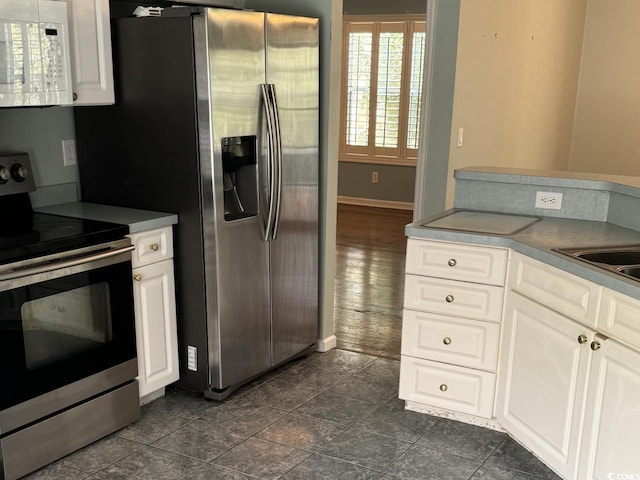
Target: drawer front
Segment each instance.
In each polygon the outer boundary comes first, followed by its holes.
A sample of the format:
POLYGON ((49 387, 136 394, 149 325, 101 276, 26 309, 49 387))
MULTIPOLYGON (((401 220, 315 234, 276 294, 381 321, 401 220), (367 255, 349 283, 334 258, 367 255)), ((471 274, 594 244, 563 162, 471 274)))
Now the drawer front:
POLYGON ((450 279, 504 286, 507 266, 508 250, 496 248, 474 246, 452 243, 410 239, 407 244, 406 269, 407 273, 450 279))
POLYGON ((135 268, 147 265, 172 258, 173 258, 172 231, 171 226, 159 229, 146 231, 129 235, 136 248, 132 256, 132 267, 135 268))
POLYGON ((599 302, 602 288, 596 284, 533 259, 514 253, 512 257, 512 267, 510 271, 509 285, 511 289, 539 303, 589 326, 595 328, 599 302))
POLYGON ((598 320, 598 328, 603 332, 635 348, 640 348, 640 301, 631 297, 615 292, 605 288, 603 291, 598 320))
POLYGON ((499 324, 483 322, 420 312, 409 310, 405 310, 403 314, 402 335, 402 354, 437 361, 495 372, 497 365, 499 334, 499 324))
POLYGON ((400 385, 400 399, 407 400, 491 419, 493 415, 493 404, 496 374, 410 357, 402 356, 401 362, 400 385))
POLYGON ((435 278, 412 275, 406 275, 405 284, 404 308, 419 310, 447 315, 459 316, 499 323, 501 317, 503 294, 504 289, 501 287, 445 280, 435 278))

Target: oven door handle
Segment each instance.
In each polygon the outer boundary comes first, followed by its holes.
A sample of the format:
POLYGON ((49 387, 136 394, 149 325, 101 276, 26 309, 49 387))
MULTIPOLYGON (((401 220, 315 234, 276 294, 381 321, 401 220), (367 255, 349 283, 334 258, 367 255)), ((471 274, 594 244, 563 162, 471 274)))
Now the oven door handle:
POLYGON ((122 248, 120 248, 69 260, 62 260, 53 262, 45 265, 41 265, 42 261, 36 261, 31 265, 22 265, 19 270, 15 270, 8 273, 0 273, 0 281, 6 281, 45 273, 99 261, 130 252, 136 248, 133 244, 122 248))

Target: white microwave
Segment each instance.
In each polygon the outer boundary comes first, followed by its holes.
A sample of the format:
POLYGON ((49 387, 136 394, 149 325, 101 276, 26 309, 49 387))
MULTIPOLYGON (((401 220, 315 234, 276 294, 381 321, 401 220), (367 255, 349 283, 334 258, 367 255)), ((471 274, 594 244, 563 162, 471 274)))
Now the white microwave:
POLYGON ((73 102, 66 2, 49 0, 0 0, 0 107, 44 106, 53 105, 71 105, 73 102))

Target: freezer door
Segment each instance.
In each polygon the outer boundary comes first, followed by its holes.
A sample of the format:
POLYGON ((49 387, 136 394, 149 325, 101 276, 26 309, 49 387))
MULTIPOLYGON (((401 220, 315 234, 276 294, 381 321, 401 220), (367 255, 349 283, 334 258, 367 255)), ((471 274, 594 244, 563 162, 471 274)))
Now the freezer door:
POLYGON ((263 237, 263 207, 258 204, 259 190, 258 172, 261 168, 262 156, 261 128, 262 108, 260 87, 265 77, 264 13, 206 8, 206 30, 196 42, 198 104, 211 106, 199 111, 199 136, 201 157, 202 205, 206 278, 210 388, 221 390, 250 378, 271 367, 269 304, 269 267, 268 244, 263 237))
POLYGON ((317 19, 271 14, 267 14, 265 24, 266 32, 267 84, 273 84, 277 103, 283 164, 280 169, 281 191, 274 228, 275 238, 270 241, 272 290, 272 360, 274 365, 283 362, 316 342, 318 327, 318 161, 319 127, 319 24, 317 19))

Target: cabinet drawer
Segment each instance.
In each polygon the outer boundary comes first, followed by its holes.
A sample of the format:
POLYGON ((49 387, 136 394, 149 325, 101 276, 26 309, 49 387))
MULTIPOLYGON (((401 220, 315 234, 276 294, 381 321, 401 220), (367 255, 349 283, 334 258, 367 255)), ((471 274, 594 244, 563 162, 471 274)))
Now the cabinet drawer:
POLYGON ((633 347, 640 348, 640 301, 631 297, 604 288, 598 318, 598 328, 603 332, 612 336, 633 347))
POLYGON ((399 398, 406 400, 488 418, 492 418, 495 383, 495 374, 431 361, 402 356, 401 362, 400 385, 399 398))
POLYGON ((505 285, 508 250, 488 247, 482 247, 443 242, 420 240, 410 238, 407 243, 406 272, 412 274, 496 285, 505 285))
POLYGON ((435 278, 412 275, 406 275, 404 304, 405 308, 425 311, 447 315, 459 316, 500 323, 504 288, 495 286, 444 280, 435 278))
POLYGON ((402 354, 427 359, 484 370, 495 371, 497 363, 499 336, 499 324, 483 322, 414 311, 406 309, 403 314, 402 335, 402 354))
POLYGON ((596 284, 533 259, 514 253, 512 257, 512 265, 510 272, 509 284, 511 289, 541 304, 591 327, 595 327, 599 301, 602 288, 596 284))
POLYGON ((169 259, 173 257, 172 232, 172 227, 165 227, 163 228, 141 232, 129 235, 136 248, 132 255, 132 267, 135 268, 142 266, 169 259))

